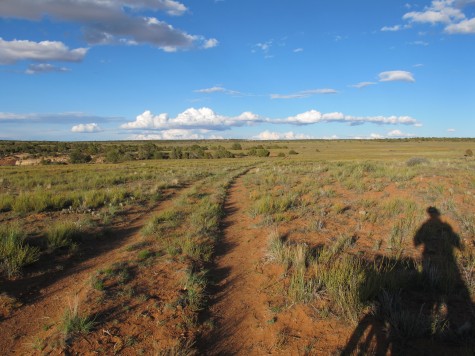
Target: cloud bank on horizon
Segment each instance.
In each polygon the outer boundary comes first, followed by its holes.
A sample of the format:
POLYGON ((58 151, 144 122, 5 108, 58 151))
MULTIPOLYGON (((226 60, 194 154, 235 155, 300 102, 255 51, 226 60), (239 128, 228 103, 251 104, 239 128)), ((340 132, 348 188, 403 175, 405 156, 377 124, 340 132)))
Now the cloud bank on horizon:
POLYGON ((270 0, 217 1, 187 2, 175 0, 4 0, 0 2, 0 80, 5 83, 0 92, 0 138, 80 140, 89 139, 181 139, 232 138, 265 139, 352 138, 380 138, 426 136, 475 135, 475 106, 469 102, 475 93, 475 70, 473 66, 475 23, 475 0, 395 1, 388 5, 364 0, 353 6, 362 14, 357 18, 341 11, 342 2, 327 3, 281 0, 278 6, 270 0), (266 17, 259 16, 265 9, 266 17))

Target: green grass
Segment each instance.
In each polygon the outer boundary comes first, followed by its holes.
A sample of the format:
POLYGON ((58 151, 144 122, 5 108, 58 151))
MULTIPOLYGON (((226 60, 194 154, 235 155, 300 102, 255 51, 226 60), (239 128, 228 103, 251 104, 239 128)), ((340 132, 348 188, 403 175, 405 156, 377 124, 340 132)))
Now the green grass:
POLYGON ((80 334, 86 334, 90 332, 93 328, 95 323, 91 317, 84 315, 79 314, 79 303, 77 297, 70 305, 64 314, 61 326, 61 329, 64 334, 66 339, 68 339, 75 335, 80 334))
POLYGON ((46 239, 49 250, 55 250, 61 248, 65 248, 72 247, 74 243, 78 242, 83 232, 76 222, 69 221, 57 221, 50 226, 47 230, 46 235, 46 239))
POLYGON ((16 226, 7 225, 0 227, 0 270, 9 278, 20 274, 22 267, 37 261, 40 255, 40 252, 38 248, 30 246, 25 242, 26 233, 16 226))

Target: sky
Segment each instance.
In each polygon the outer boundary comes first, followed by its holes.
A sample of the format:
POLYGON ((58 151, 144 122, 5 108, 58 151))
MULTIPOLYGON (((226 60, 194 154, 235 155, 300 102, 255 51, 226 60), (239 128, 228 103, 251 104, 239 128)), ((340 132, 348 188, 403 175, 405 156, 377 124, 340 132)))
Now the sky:
POLYGON ((0 140, 63 140, 67 141, 171 139, 347 139, 425 137, 475 137, 475 0, 400 1, 395 0, 34 0, 0 0, 0 140))

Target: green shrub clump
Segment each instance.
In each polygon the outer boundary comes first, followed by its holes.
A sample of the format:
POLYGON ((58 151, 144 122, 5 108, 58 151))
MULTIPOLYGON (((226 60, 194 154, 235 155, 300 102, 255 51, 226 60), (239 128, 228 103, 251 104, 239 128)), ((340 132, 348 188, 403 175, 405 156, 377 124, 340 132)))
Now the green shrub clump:
POLYGON ((8 226, 0 228, 0 271, 5 274, 10 278, 19 274, 22 267, 38 260, 40 253, 38 248, 29 245, 25 243, 26 234, 17 227, 8 226))
POLYGON ((49 249, 53 250, 65 247, 70 247, 79 239, 81 234, 81 230, 77 224, 73 222, 69 221, 59 221, 51 226, 48 230, 46 235, 47 239, 47 244, 49 249))
POLYGON ((252 148, 248 151, 248 155, 250 156, 263 157, 267 157, 270 155, 270 151, 266 149, 262 148, 252 148))

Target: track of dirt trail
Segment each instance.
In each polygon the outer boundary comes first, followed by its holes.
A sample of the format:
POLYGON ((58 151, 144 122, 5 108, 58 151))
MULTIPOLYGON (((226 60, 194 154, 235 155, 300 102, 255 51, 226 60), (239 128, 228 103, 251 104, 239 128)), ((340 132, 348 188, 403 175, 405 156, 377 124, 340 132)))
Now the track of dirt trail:
POLYGON ((132 215, 125 221, 114 227, 113 238, 108 237, 94 246, 87 246, 91 254, 90 258, 85 258, 78 263, 62 271, 55 272, 52 276, 46 276, 36 287, 35 296, 25 301, 23 306, 14 312, 12 316, 0 322, 0 329, 2 336, 0 340, 0 346, 1 354, 31 354, 32 344, 39 333, 44 333, 45 324, 53 324, 59 322, 67 307, 73 302, 76 295, 81 299, 81 295, 86 292, 90 285, 90 280, 93 272, 118 261, 121 261, 127 252, 124 247, 141 239, 140 230, 152 215, 171 206, 177 193, 175 192, 150 211, 143 213, 136 213, 132 215))
POLYGON ((269 278, 259 272, 267 244, 267 232, 262 229, 253 228, 256 222, 248 216, 247 211, 249 204, 249 193, 243 183, 242 175, 230 187, 225 205, 225 211, 226 215, 223 221, 223 236, 218 246, 213 274, 217 283, 211 299, 210 313, 215 322, 215 326, 209 335, 205 336, 201 342, 200 348, 201 354, 214 355, 255 355, 268 354, 272 348, 272 335, 265 331, 267 320, 269 319, 266 294, 262 290, 263 286, 269 283, 269 278))

